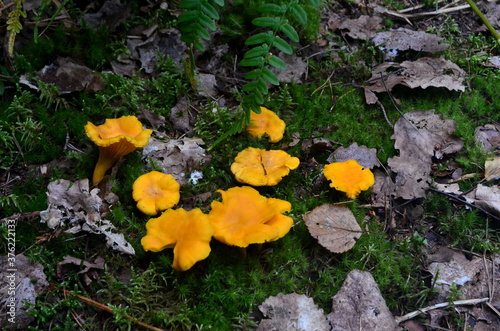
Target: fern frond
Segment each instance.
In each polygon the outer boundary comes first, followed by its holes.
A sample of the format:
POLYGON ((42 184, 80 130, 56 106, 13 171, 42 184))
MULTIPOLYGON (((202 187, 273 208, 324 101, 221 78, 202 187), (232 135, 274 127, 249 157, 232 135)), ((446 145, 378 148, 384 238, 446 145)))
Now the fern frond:
POLYGON ((210 40, 210 36, 207 30, 216 31, 216 26, 215 21, 219 19, 219 15, 212 2, 220 6, 224 5, 224 0, 184 0, 180 3, 179 7, 187 10, 180 14, 177 21, 179 29, 181 33, 181 40, 189 44, 191 44, 197 49, 201 51, 206 50, 200 39, 210 40))
POLYGON ((24 0, 12 0, 15 4, 15 9, 10 12, 8 16, 9 18, 7 21, 7 31, 9 31, 8 45, 7 50, 9 56, 12 57, 13 55, 15 40, 16 35, 22 30, 22 25, 20 21, 20 17, 26 18, 27 16, 26 12, 23 9, 22 2, 23 4, 24 0))

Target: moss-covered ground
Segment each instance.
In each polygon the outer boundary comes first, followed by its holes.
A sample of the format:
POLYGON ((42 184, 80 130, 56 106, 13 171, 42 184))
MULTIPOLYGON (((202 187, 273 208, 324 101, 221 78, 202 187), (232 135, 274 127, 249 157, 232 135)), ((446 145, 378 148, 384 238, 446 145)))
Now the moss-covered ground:
MULTIPOLYGON (((326 55, 320 63, 310 63, 310 74, 305 84, 289 83, 272 89, 265 104, 287 122, 284 140, 274 145, 266 139, 258 140, 243 133, 232 136, 209 150, 211 161, 202 167, 203 179, 196 184, 185 184, 181 193, 185 198, 212 191, 210 198, 198 206, 207 212, 211 201, 220 197, 215 191, 238 185, 229 169, 237 153, 248 146, 271 149, 285 146, 290 154, 300 158, 304 163, 276 186, 257 189, 263 195, 290 201, 293 207, 289 214, 296 222, 290 232, 280 240, 242 250, 211 240, 211 255, 184 273, 171 269, 173 254, 170 248, 158 253, 145 252, 140 244, 149 217, 138 211, 131 196, 133 181, 147 169, 137 152, 126 156, 113 182, 119 200, 108 217, 134 247, 137 255, 128 256, 109 250, 102 236, 87 234, 74 236, 62 234, 41 242, 36 239, 50 232, 38 217, 20 218, 16 225, 16 251, 43 265, 48 281, 58 287, 39 296, 31 314, 36 317, 29 330, 114 330, 139 329, 126 315, 157 328, 180 330, 211 329, 215 330, 254 329, 261 317, 257 306, 270 296, 295 292, 309 296, 327 313, 331 310, 331 301, 348 273, 354 269, 371 271, 388 306, 395 315, 402 315, 425 305, 433 294, 423 273, 423 248, 427 243, 426 234, 431 231, 450 246, 478 253, 499 252, 498 228, 479 212, 462 208, 441 194, 429 192, 423 204, 424 214, 417 222, 390 227, 382 216, 369 209, 370 193, 364 192, 348 206, 365 232, 350 251, 333 255, 311 237, 301 216, 323 203, 347 201, 345 196, 329 187, 319 167, 308 163, 313 155, 318 164, 325 164, 329 152, 321 150, 312 155, 299 144, 289 146, 297 132, 302 139, 323 138, 346 147, 354 143, 377 149, 377 156, 382 164, 395 155, 393 132, 379 107, 366 105, 363 91, 356 86, 369 78, 371 63, 381 56, 368 45, 359 43, 355 50, 339 47, 336 55, 326 55), (100 256, 106 260, 105 269, 88 285, 83 284, 78 266, 66 267, 62 278, 57 274, 56 265, 67 255, 85 260, 100 256), (60 290, 65 289, 111 307, 113 315, 60 290)), ((3 67, 9 75, 2 76, 4 89, 0 101, 0 218, 47 209, 46 190, 48 182, 62 178, 72 180, 90 178, 99 153, 82 129, 87 122, 101 123, 107 118, 138 114, 139 106, 168 118, 171 109, 182 96, 196 106, 195 136, 204 139, 207 148, 229 129, 236 116, 234 108, 219 107, 214 100, 199 97, 190 85, 187 73, 165 57, 153 76, 120 77, 112 73, 102 74, 108 87, 95 93, 81 92, 61 96, 48 85, 34 91, 18 83, 20 74, 33 73, 59 56, 77 57, 90 68, 101 72, 109 69, 109 63, 123 47, 124 35, 84 28, 74 34, 57 25, 36 43, 31 42, 19 50, 11 64, 3 67), (43 176, 37 171, 42 164, 48 164, 48 172, 43 176), (74 148, 67 148, 68 141, 74 148)), ((465 39, 449 26, 444 31, 452 46, 443 55, 467 70, 466 89, 463 93, 434 88, 418 89, 397 88, 391 93, 402 113, 420 109, 431 110, 457 122, 457 136, 464 141, 464 148, 452 158, 467 173, 481 173, 487 156, 474 142, 475 127, 500 121, 500 71, 482 66, 485 55, 495 55, 498 51, 490 37, 477 34, 465 39)), ((230 46, 238 44, 238 37, 246 33, 251 13, 233 10, 220 22, 230 46)), ((132 18, 123 25, 123 29, 151 23, 160 12, 143 13, 132 5, 132 18)), ((389 121, 394 124, 400 115, 387 94, 380 97, 389 121)), ((168 120, 161 129, 168 137, 180 137, 168 120)), ((481 177, 459 183, 463 189, 471 188, 481 177)), ((158 23, 170 27, 173 20, 156 17, 158 23)), ((4 239, 0 243, 0 255, 6 255, 7 243, 4 239)), ((7 224, 0 224, 0 234, 7 236, 7 224)), ((331 36, 336 43, 346 43, 340 36, 331 36)), ((313 32, 308 30, 304 42, 312 39, 313 32)))

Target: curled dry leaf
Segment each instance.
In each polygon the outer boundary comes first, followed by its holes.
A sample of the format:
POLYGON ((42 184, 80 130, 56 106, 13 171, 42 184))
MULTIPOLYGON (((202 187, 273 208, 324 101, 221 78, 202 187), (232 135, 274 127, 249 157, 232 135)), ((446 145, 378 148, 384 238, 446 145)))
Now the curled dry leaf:
MULTIPOLYGON (((393 29, 377 33, 375 37, 372 40, 376 46, 384 46, 385 49, 389 51, 398 51, 412 50, 433 53, 443 51, 449 48, 450 44, 441 44, 440 42, 445 39, 440 37, 439 36, 422 31, 416 31, 405 28, 399 28, 397 29, 393 29)), ((397 53, 389 52, 386 54, 386 59, 394 58, 397 53), (387 56, 394 53, 394 56, 387 57, 387 56)))
MULTIPOLYGON (((41 221, 47 223, 48 227, 52 229, 59 227, 68 226, 72 227, 65 233, 76 233, 82 231, 104 235, 108 246, 123 253, 134 255, 135 251, 132 245, 125 240, 123 234, 116 232, 116 229, 110 221, 103 219, 109 211, 110 204, 99 196, 99 189, 95 188, 90 190, 88 179, 84 179, 74 182, 67 180, 60 180, 49 183, 48 188, 47 197, 48 209, 40 212, 41 221)), ((117 199, 112 199, 108 194, 107 198, 110 201, 117 201, 117 199)))
POLYGON ((455 121, 447 119, 442 119, 442 115, 434 114, 435 110, 426 111, 420 110, 411 112, 406 114, 398 120, 394 128, 394 133, 391 139, 395 139, 395 148, 399 150, 399 156, 388 159, 388 164, 392 171, 396 173, 395 184, 395 194, 397 198, 401 198, 409 200, 415 198, 421 198, 425 197, 425 190, 429 187, 431 176, 431 172, 432 158, 442 159, 444 155, 458 152, 463 146, 463 142, 459 139, 453 136, 457 127, 455 121))
POLYGON ((346 161, 352 159, 357 161, 361 165, 366 168, 372 169, 375 167, 380 165, 377 156, 377 151, 374 147, 370 149, 365 146, 360 146, 355 142, 347 148, 340 147, 333 153, 328 157, 327 161, 328 163, 337 162, 341 162, 346 161))
MULTIPOLYGON (((106 84, 102 78, 91 69, 77 63, 70 58, 58 58, 55 62, 42 68, 35 76, 43 82, 53 84, 58 88, 60 94, 66 94, 81 91, 85 91, 96 92, 102 90, 106 87, 106 84)), ((20 83, 24 84, 38 91, 38 85, 34 82, 30 81, 26 75, 20 77, 20 83)))
POLYGON ((319 244, 328 250, 334 253, 342 253, 349 250, 355 245, 356 241, 361 235, 361 230, 353 214, 350 209, 344 206, 340 206, 331 204, 323 204, 304 216, 304 220, 307 226, 309 231, 314 238, 318 239, 319 244))
POLYGON ((428 87, 443 87, 453 91, 465 91, 465 87, 463 84, 465 77, 465 71, 455 64, 450 61, 443 58, 434 58, 424 57, 414 61, 405 61, 400 64, 392 62, 386 62, 381 64, 373 69, 372 76, 369 81, 371 84, 365 87, 365 96, 367 104, 375 104, 378 100, 375 93, 387 92, 392 90, 394 86, 399 85, 407 86, 412 89, 419 87, 425 89, 428 87))
POLYGON ((368 272, 357 270, 353 270, 347 276, 342 286, 336 295, 332 299, 332 311, 327 317, 331 325, 333 331, 347 331, 362 330, 385 331, 397 330, 397 325, 381 294, 380 290, 372 275, 368 272))
POLYGON ((484 176, 486 181, 492 180, 500 177, 500 157, 493 157, 495 158, 490 158, 486 160, 485 165, 485 172, 484 176))
POLYGON ((259 331, 295 330, 306 331, 326 331, 331 329, 322 309, 316 306, 312 298, 294 293, 285 295, 281 293, 276 296, 272 296, 266 299, 263 304, 259 306, 259 310, 268 318, 262 319, 257 329, 259 331))
POLYGON ((465 195, 468 200, 473 200, 474 204, 483 209, 499 217, 500 217, 500 186, 491 186, 491 187, 479 184, 472 192, 465 195))

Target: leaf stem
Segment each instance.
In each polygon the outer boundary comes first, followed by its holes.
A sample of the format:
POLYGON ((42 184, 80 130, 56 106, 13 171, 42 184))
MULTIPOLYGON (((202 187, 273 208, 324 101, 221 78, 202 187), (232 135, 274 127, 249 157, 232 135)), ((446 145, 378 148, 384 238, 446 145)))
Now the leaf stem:
POLYGON ((490 32, 498 43, 500 43, 500 35, 491 24, 489 21, 479 9, 476 5, 473 0, 466 0, 467 2, 470 6, 473 11, 478 15, 481 20, 489 30, 490 32))

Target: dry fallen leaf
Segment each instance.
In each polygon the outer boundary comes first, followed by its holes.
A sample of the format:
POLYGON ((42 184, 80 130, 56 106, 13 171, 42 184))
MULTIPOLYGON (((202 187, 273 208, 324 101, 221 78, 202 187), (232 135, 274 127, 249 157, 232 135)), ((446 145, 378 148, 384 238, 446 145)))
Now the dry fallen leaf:
POLYGON ((360 146, 355 142, 347 148, 340 147, 328 157, 327 161, 328 163, 337 162, 341 162, 346 161, 352 159, 357 161, 361 165, 366 168, 372 169, 375 167, 380 165, 377 156, 377 151, 374 147, 370 149, 365 146, 360 146))
POLYGON ((303 59, 295 55, 288 55, 284 53, 280 52, 278 56, 285 62, 286 66, 286 70, 281 70, 273 68, 272 70, 277 76, 280 83, 292 83, 290 82, 303 83, 302 77, 306 74, 308 65, 303 59))
POLYGON ((11 256, 0 256, 0 287, 0 329, 14 327, 19 330, 28 329, 28 325, 34 320, 34 316, 27 312, 33 309, 36 302, 37 295, 40 295, 49 284, 43 271, 44 267, 40 263, 36 262, 32 263, 29 258, 21 254, 15 256, 14 261, 11 265, 11 256), (11 313, 11 306, 12 302, 14 311, 11 313), (14 324, 9 321, 13 316, 14 324), (9 301, 10 298, 15 298, 15 301, 9 301), (28 302, 32 307, 25 306, 28 302))
POLYGON ((460 91, 465 91, 465 87, 463 84, 465 77, 465 71, 450 61, 443 58, 436 58, 422 57, 415 61, 405 61, 400 64, 392 62, 386 62, 379 65, 373 69, 371 78, 369 79, 370 85, 365 87, 365 96, 367 104, 373 104, 377 102, 376 93, 387 92, 392 90, 394 86, 399 85, 407 86, 412 89, 419 87, 425 89, 428 87, 443 87, 449 90, 460 91))
POLYGON ((127 20, 130 15, 131 7, 129 3, 123 3, 119 0, 106 0, 102 6, 96 13, 85 13, 83 17, 87 24, 91 27, 97 27, 101 25, 105 25, 112 31, 116 30, 117 27, 122 23, 127 20))
POLYGON ((210 156, 206 154, 206 150, 201 147, 204 143, 200 138, 194 138, 172 139, 166 142, 161 141, 152 137, 148 145, 143 148, 143 158, 149 162, 153 162, 162 167, 162 172, 173 176, 181 186, 187 184, 194 175, 198 176, 202 173, 196 170, 200 165, 210 161, 210 156))
POLYGON ((331 329, 322 309, 319 309, 315 304, 312 298, 294 293, 285 295, 281 293, 276 296, 272 296, 266 299, 263 304, 259 306, 259 310, 268 318, 262 319, 257 329, 259 331, 300 331, 326 331, 331 329))
POLYGON ((480 144, 482 148, 485 152, 489 152, 495 150, 500 150, 500 124, 487 124, 476 128, 475 135, 475 139, 476 143, 480 144))
POLYGON ((428 270, 433 276, 433 278, 438 277, 435 281, 436 288, 445 293, 449 291, 449 287, 454 283, 458 285, 462 286, 466 283, 474 280, 476 274, 484 272, 484 261, 480 258, 471 257, 471 260, 467 259, 463 253, 461 252, 444 247, 437 252, 427 257, 433 262, 429 263, 428 270), (438 255, 439 259, 433 257, 434 254, 438 255), (447 254, 441 254, 439 251, 444 251, 447 254))
POLYGON ((393 29, 377 33, 375 37, 372 40, 376 46, 384 46, 384 49, 391 52, 386 52, 386 60, 395 58, 395 55, 387 57, 387 55, 394 54, 392 51, 399 51, 412 50, 433 53, 445 50, 449 48, 450 44, 442 44, 440 43, 444 38, 422 31, 417 31, 404 28, 399 28, 397 29, 393 29))
POLYGON ((466 194, 465 196, 469 201, 473 201, 474 204, 492 214, 500 217, 500 186, 496 185, 491 187, 480 184, 479 183, 474 190, 466 194))
POLYGON ((105 200, 112 201, 117 201, 117 199, 111 197, 109 192, 104 200, 98 195, 99 189, 95 188, 90 190, 88 179, 84 179, 74 182, 62 179, 49 183, 48 188, 47 197, 48 209, 40 212, 41 221, 47 223, 48 227, 52 229, 67 226, 72 227, 64 232, 69 233, 77 233, 81 231, 104 235, 108 246, 123 253, 134 255, 136 250, 125 239, 122 233, 116 233, 116 229, 110 221, 102 218, 109 213, 110 204, 105 200))
POLYGON ((382 296, 379 288, 372 275, 368 272, 357 270, 353 270, 347 276, 342 286, 336 295, 332 299, 332 312, 327 316, 333 331, 356 331, 361 330, 384 331, 397 330, 397 325, 382 296))
POLYGON ((309 231, 314 238, 318 239, 319 244, 334 253, 342 253, 349 250, 355 245, 356 241, 361 235, 361 229, 350 209, 344 206, 340 206, 331 204, 323 204, 304 216, 304 220, 307 226, 309 231))
POLYGON ((373 171, 375 178, 375 184, 371 188, 371 194, 372 206, 375 208, 390 208, 393 197, 395 191, 394 184, 391 179, 389 175, 381 170, 377 169, 373 171))
POLYGON ((97 257, 93 263, 77 258, 70 256, 65 256, 62 261, 57 263, 56 273, 58 277, 62 279, 64 275, 63 274, 63 266, 68 264, 72 264, 78 266, 84 266, 85 268, 77 273, 82 276, 84 281, 87 286, 92 282, 92 278, 97 278, 93 269, 104 270, 105 260, 101 257, 97 257))
POLYGON ((399 156, 388 159, 388 166, 397 174, 395 180, 395 196, 409 200, 415 198, 421 198, 425 197, 425 191, 429 186, 431 178, 431 172, 432 158, 442 159, 444 155, 458 152, 463 146, 462 141, 452 135, 457 127, 455 121, 447 119, 442 119, 442 115, 434 114, 435 110, 426 111, 420 110, 408 113, 399 119, 394 127, 394 133, 391 139, 395 139, 395 147, 399 152, 399 156))
POLYGON ((498 178, 500 177, 500 157, 496 157, 487 159, 485 163, 485 169, 484 180, 487 181, 498 178))
MULTIPOLYGON (((58 58, 55 62, 42 68, 36 75, 42 82, 53 84, 58 88, 60 94, 65 94, 80 91, 87 91, 96 92, 102 90, 106 87, 106 84, 102 78, 91 69, 75 62, 69 58, 58 58)), ((20 82, 34 89, 38 90, 36 83, 30 82, 28 78, 24 75, 20 78, 20 82)))
POLYGON ((363 15, 356 19, 346 19, 339 25, 339 29, 343 30, 347 30, 346 34, 352 38, 355 39, 367 40, 372 38, 376 35, 376 31, 382 28, 383 19, 378 16, 369 16, 363 15))

